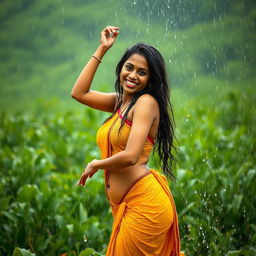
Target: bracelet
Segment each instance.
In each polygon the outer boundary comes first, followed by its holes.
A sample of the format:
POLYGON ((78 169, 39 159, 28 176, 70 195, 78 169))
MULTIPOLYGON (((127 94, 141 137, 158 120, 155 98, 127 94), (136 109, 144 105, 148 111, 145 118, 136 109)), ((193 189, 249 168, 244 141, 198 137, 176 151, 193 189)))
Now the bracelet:
POLYGON ((97 57, 94 55, 91 56, 93 57, 101 63, 102 63, 102 60, 97 57))

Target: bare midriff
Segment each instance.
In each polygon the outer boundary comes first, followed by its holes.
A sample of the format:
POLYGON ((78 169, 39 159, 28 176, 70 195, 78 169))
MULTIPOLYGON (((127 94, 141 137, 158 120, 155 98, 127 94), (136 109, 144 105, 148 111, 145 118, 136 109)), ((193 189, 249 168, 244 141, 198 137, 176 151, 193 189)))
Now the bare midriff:
POLYGON ((141 177, 149 172, 148 168, 146 164, 137 164, 132 166, 117 170, 108 170, 109 174, 108 175, 107 185, 106 183, 107 190, 106 191, 110 200, 118 204, 123 198, 123 197, 133 184, 141 177))

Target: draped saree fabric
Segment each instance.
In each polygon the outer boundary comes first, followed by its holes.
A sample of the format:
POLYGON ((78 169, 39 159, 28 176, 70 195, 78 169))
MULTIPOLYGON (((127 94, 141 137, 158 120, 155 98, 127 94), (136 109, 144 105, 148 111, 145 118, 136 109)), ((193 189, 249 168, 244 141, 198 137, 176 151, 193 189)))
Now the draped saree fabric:
POLYGON ((131 256, 138 255, 146 255, 150 256, 165 255, 179 255, 180 246, 177 214, 175 208, 174 202, 169 190, 165 177, 160 174, 155 170, 151 169, 149 173, 136 182, 131 188, 119 204, 114 204, 111 200, 111 204, 114 221, 110 240, 106 256, 123 255, 131 256))
MULTIPOLYGON (((175 204, 168 185, 166 178, 156 170, 150 168, 148 172, 134 182, 122 198, 120 202, 114 202, 109 199, 106 186, 105 191, 110 203, 114 220, 110 239, 107 251, 106 256, 155 256, 176 256, 183 255, 180 251, 180 241, 178 223, 178 219, 175 204)), ((117 139, 112 140, 113 136, 118 136, 116 133, 120 126, 120 121, 122 117, 119 110, 116 114, 101 126, 97 134, 97 142, 100 148, 102 160, 112 155, 113 151, 118 152, 123 147, 119 145, 117 150, 117 139)), ((142 154, 141 158, 145 160, 145 154, 149 155, 152 148, 152 143, 149 139, 145 144, 145 149, 142 154)), ((122 127, 122 136, 129 138, 130 127, 127 125, 122 127)), ((108 184, 108 170, 104 170, 105 180, 105 185, 108 184)), ((125 148, 125 140, 120 142, 125 148)))

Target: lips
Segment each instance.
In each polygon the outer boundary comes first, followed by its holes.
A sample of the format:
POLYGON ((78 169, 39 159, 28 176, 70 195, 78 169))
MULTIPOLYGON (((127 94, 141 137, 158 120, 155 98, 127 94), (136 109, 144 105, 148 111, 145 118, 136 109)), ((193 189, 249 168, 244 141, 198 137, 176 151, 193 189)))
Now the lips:
POLYGON ((126 81, 126 86, 129 88, 135 88, 137 85, 137 83, 132 82, 128 80, 124 80, 126 81))

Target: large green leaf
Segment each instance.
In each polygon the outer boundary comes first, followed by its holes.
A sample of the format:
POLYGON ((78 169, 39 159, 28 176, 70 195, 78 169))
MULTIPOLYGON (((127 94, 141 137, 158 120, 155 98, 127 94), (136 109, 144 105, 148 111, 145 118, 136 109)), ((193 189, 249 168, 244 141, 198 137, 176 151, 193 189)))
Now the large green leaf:
POLYGON ((23 249, 16 247, 13 252, 12 256, 35 256, 35 254, 30 252, 30 250, 23 249))
POLYGON ((37 186, 38 185, 32 184, 33 185, 29 184, 27 184, 23 186, 18 190, 18 196, 20 200, 26 202, 30 201, 34 198, 36 197, 39 192, 39 190, 37 186))

